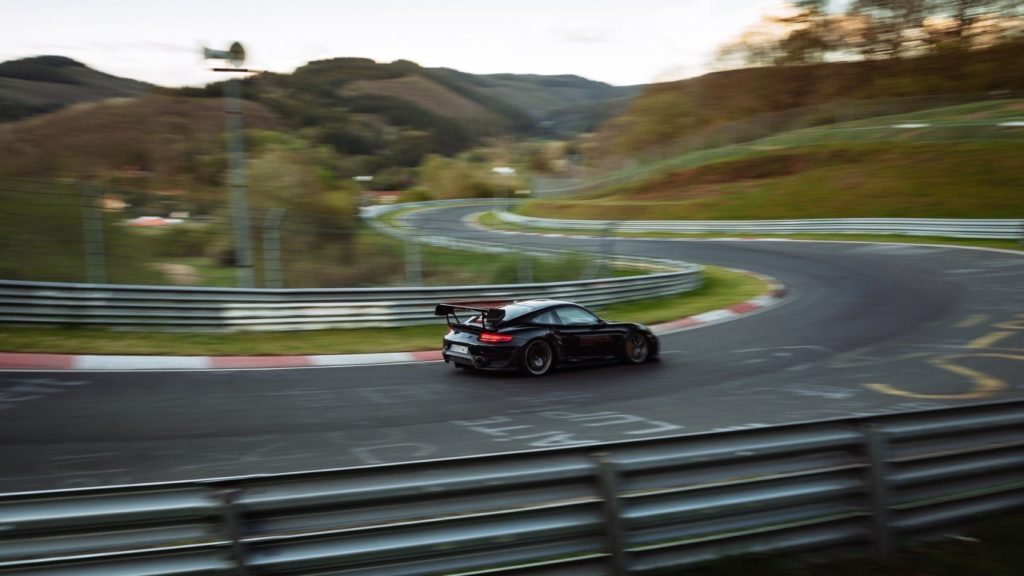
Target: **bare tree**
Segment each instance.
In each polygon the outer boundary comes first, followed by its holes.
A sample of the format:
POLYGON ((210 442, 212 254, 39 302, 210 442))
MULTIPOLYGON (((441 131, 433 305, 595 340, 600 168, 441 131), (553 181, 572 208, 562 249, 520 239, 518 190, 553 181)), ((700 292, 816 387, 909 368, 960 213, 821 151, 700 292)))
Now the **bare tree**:
POLYGON ((1024 32, 1024 0, 938 0, 933 7, 935 20, 927 27, 933 46, 966 49, 993 44, 1013 39, 1013 34, 1024 32))
POLYGON ((938 0, 855 0, 849 9, 849 13, 860 18, 861 26, 860 32, 854 40, 854 48, 866 58, 894 58, 907 55, 922 44, 924 35, 923 28, 926 17, 931 14, 938 0))

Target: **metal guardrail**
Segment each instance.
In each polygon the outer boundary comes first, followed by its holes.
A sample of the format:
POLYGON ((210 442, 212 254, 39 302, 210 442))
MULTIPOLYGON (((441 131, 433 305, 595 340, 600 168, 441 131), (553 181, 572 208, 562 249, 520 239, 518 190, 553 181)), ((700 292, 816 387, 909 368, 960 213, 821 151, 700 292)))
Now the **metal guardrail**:
POLYGON ((701 266, 679 263, 675 270, 638 276, 546 283, 470 286, 393 288, 321 289, 244 289, 76 284, 0 280, 0 323, 88 325, 130 328, 160 328, 185 331, 302 330, 337 328, 403 326, 438 322, 433 313, 436 302, 500 302, 543 297, 570 300, 587 305, 596 305, 675 294, 698 288, 702 284, 701 266))
POLYGON ((990 239, 1024 239, 1024 219, 923 219, 901 218, 856 218, 834 219, 730 221, 726 220, 634 221, 577 220, 562 220, 530 217, 502 211, 497 211, 498 217, 505 222, 524 226, 547 229, 587 230, 646 232, 708 233, 741 234, 745 233, 766 234, 834 233, 843 234, 875 234, 990 239))
MULTIPOLYGON (((1016 401, 905 414, 855 418, 524 453, 297 474, 148 485, 0 495, 0 574, 36 575, 317 574, 431 575, 436 574, 641 574, 671 570, 728 554, 847 547, 889 552, 902 540, 930 534, 976 517, 1024 505, 1024 401, 1016 401)), ((609 414, 559 414, 560 417, 603 418, 609 414)))

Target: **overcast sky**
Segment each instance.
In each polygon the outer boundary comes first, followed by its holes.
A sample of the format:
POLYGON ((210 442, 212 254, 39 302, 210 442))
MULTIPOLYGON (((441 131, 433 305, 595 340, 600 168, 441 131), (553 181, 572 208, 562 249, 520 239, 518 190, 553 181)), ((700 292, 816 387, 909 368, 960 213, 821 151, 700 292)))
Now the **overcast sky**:
POLYGON ((780 0, 515 0, 503 2, 484 0, 247 0, 166 0, 0 0, 0 61, 42 54, 63 54, 105 72, 168 86, 197 85, 220 79, 199 56, 203 45, 225 50, 233 40, 241 41, 249 53, 248 67, 286 73, 311 60, 345 56, 367 57, 384 63, 403 58, 430 67, 442 66, 474 73, 574 74, 618 85, 626 85, 686 78, 706 72, 715 48, 784 3, 780 0))

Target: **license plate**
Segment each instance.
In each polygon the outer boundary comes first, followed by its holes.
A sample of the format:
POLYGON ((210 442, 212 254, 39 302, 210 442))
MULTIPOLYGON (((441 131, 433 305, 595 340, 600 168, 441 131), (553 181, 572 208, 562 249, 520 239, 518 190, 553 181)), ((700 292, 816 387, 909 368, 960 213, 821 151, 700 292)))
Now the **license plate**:
POLYGON ((450 351, 455 353, 468 354, 469 352, 468 347, 462 345, 452 344, 450 347, 450 351))

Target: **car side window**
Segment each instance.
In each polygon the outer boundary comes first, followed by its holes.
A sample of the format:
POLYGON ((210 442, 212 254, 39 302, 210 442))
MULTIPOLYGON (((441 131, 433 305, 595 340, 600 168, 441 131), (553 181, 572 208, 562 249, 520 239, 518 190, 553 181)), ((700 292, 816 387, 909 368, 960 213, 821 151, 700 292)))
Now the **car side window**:
POLYGON ((562 323, 558 315, 555 310, 550 310, 534 317, 533 322, 545 325, 559 325, 562 323))
POLYGON ((565 325, 580 326, 594 325, 599 323, 599 319, 589 312, 583 309, 574 307, 564 307, 557 310, 559 316, 565 325))

